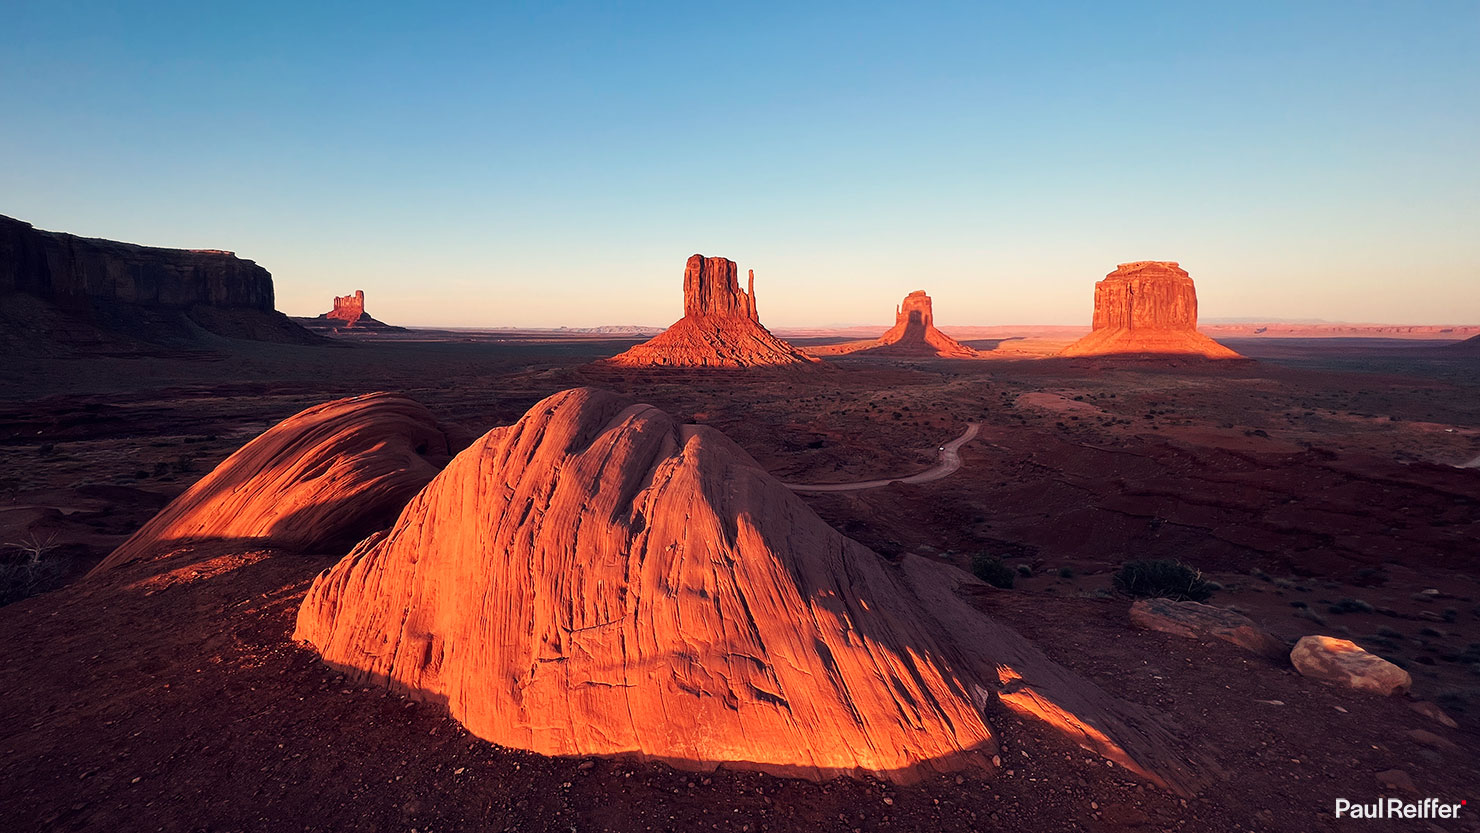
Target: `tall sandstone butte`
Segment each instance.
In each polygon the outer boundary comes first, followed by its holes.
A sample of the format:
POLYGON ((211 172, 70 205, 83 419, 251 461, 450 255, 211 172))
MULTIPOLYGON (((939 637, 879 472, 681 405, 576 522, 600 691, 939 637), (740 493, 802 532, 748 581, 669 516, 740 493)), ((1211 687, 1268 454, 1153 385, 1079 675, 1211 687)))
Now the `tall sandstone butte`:
POLYGON ((1240 358, 1239 354, 1197 331, 1197 298, 1192 278, 1175 262, 1141 261, 1122 264, 1096 284, 1092 332, 1064 349, 1059 355, 1070 357, 1120 355, 1177 354, 1219 359, 1240 358))
POLYGON ((979 352, 964 345, 937 329, 934 325, 932 299, 924 290, 917 290, 908 294, 897 308, 895 325, 873 343, 864 347, 860 351, 889 354, 937 356, 951 358, 971 358, 980 356, 979 352))
POLYGON ((357 290, 350 296, 334 296, 332 310, 321 317, 342 321, 348 327, 353 327, 365 313, 365 298, 363 290, 357 290))
POLYGON ((64 313, 109 329, 122 330, 148 338, 166 333, 189 332, 188 318, 194 325, 223 335, 279 341, 316 341, 314 337, 275 311, 273 279, 267 269, 226 251, 159 248, 40 230, 22 221, 0 215, 0 298, 16 292, 39 298, 64 313))
POLYGON ((661 334, 605 361, 616 366, 721 367, 738 368, 801 365, 819 361, 773 335, 759 321, 754 292, 754 270, 749 272, 748 291, 739 288, 736 263, 725 258, 695 254, 688 259, 684 275, 684 316, 661 334))
POLYGON ((341 334, 345 331, 366 331, 372 334, 396 332, 405 332, 406 328, 386 324, 378 320, 366 311, 365 294, 363 290, 355 290, 351 295, 333 297, 331 310, 314 318, 300 318, 294 319, 311 331, 328 335, 341 334))
POLYGON ((308 641, 328 663, 355 678, 445 704, 469 732, 502 745, 558 756, 631 756, 698 770, 722 764, 814 779, 862 772, 905 783, 934 772, 989 768, 999 744, 984 712, 993 700, 1156 782, 1184 789, 1196 780, 1169 730, 1152 715, 1115 699, 1054 663, 1014 632, 993 622, 955 595, 960 585, 991 593, 964 572, 910 555, 896 567, 831 528, 723 434, 706 427, 680 424, 661 411, 600 390, 574 389, 547 397, 511 426, 494 429, 461 453, 410 503, 390 531, 371 536, 313 582, 299 612, 294 638, 308 641))

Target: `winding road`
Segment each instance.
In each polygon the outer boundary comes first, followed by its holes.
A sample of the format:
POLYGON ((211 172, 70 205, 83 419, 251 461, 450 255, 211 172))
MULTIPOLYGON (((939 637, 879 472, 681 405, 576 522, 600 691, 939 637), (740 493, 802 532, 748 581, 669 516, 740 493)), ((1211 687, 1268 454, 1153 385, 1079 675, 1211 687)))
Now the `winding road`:
POLYGON ((861 490, 880 487, 896 482, 911 483, 923 483, 941 479, 957 471, 961 466, 959 448, 977 435, 980 427, 979 423, 970 423, 962 435, 944 445, 940 450, 940 462, 928 470, 909 476, 887 479, 880 479, 847 483, 811 484, 788 483, 782 484, 795 491, 818 492, 835 492, 861 490))

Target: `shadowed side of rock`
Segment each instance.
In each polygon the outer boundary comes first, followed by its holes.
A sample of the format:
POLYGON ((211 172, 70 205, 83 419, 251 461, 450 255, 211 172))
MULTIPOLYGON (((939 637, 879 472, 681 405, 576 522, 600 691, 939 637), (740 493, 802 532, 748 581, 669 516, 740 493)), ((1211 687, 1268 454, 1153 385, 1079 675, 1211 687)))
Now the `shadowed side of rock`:
MULTIPOLYGON (((158 248, 34 229, 30 224, 8 217, 0 217, 0 299, 17 292, 42 300, 60 313, 103 331, 111 331, 147 341, 192 340, 200 330, 232 338, 303 343, 318 340, 275 310, 273 281, 267 269, 226 251, 158 248)), ((6 302, 6 314, 42 319, 42 314, 29 312, 31 305, 6 302)), ((65 335, 66 326, 49 327, 65 335)))
POLYGON ((812 778, 863 772, 906 783, 933 772, 989 768, 997 740, 982 711, 994 698, 1151 779, 1181 787, 1194 781, 1156 721, 1059 668, 1006 627, 969 624, 981 616, 953 595, 959 582, 979 584, 964 573, 921 563, 904 576, 862 545, 837 533, 725 436, 705 427, 678 424, 661 411, 602 391, 578 389, 547 397, 512 426, 493 430, 461 454, 406 508, 393 528, 368 540, 314 582, 300 610, 295 637, 310 642, 331 666, 442 703, 474 734, 500 744, 551 755, 634 756, 692 769, 726 765, 812 778))

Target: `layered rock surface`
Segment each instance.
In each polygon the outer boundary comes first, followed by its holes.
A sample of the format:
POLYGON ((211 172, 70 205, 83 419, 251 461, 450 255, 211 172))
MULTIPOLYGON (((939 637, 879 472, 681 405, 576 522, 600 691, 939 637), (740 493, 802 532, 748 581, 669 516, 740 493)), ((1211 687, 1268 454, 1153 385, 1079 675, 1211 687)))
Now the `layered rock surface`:
POLYGON ((288 418, 242 447, 171 503, 97 566, 97 572, 161 553, 181 543, 204 540, 247 540, 297 551, 343 550, 373 531, 387 527, 412 496, 433 478, 449 451, 446 438, 427 408, 406 397, 383 392, 321 404, 288 418))
POLYGON ((721 257, 705 257, 696 253, 687 260, 684 277, 684 317, 657 336, 605 361, 616 366, 721 367, 737 368, 799 365, 818 361, 769 332, 759 321, 755 298, 753 269, 749 272, 748 290, 739 289, 736 263, 721 257))
POLYGON ((831 528, 731 441, 711 428, 679 424, 657 409, 599 390, 575 389, 548 397, 512 426, 492 430, 460 455, 410 503, 390 531, 371 536, 314 581, 299 613, 295 638, 307 641, 331 664, 352 676, 441 702, 474 734, 499 744, 547 754, 632 756, 695 769, 723 764, 811 778, 862 772, 907 782, 930 772, 990 767, 997 740, 983 713, 991 700, 1062 731, 1076 742, 1160 783, 1183 788, 1197 780, 1173 749, 1177 742, 1155 718, 1110 696, 1051 662, 1017 634, 990 621, 955 594, 963 584, 991 592, 963 572, 909 555, 898 568, 831 528))
POLYGON ((1211 358, 1239 358, 1238 354, 1197 331, 1197 300, 1192 278, 1175 262, 1142 261, 1122 264, 1096 284, 1092 332, 1064 349, 1060 356, 1082 356, 1158 354, 1196 355, 1211 358))
MULTIPOLYGON (((157 248, 39 230, 20 220, 0 216, 0 297, 19 292, 45 301, 62 313, 101 328, 151 340, 163 337, 189 338, 193 327, 236 338, 304 342, 316 339, 275 311, 273 282, 269 271, 228 251, 157 248)), ((30 306, 6 304, 24 311, 30 306)))

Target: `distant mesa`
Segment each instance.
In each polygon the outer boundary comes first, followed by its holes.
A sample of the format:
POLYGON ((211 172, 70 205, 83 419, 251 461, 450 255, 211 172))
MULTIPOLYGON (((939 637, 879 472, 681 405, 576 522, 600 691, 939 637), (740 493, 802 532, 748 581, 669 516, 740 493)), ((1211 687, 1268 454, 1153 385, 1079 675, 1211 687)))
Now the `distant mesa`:
POLYGON ((1239 354, 1197 331, 1197 300, 1192 278, 1175 262, 1141 261, 1123 264, 1096 284, 1092 332, 1064 349, 1059 355, 1068 357, 1175 354, 1220 359, 1242 358, 1239 354))
POLYGON ((376 393, 317 405, 288 418, 243 446, 171 503, 102 562, 95 572, 163 554, 169 549, 193 541, 229 539, 302 552, 342 551, 366 535, 389 524, 414 494, 430 481, 449 456, 448 442, 432 415, 421 404, 398 394, 376 393))
POLYGON ((695 254, 687 260, 684 277, 684 317, 657 336, 607 360, 608 364, 625 367, 750 368, 806 365, 820 361, 772 334, 759 321, 754 292, 754 270, 749 271, 749 291, 739 289, 736 263, 725 258, 695 254))
POLYGON ((320 340, 275 310, 272 277, 267 270, 226 250, 157 248, 40 230, 20 220, 0 215, 0 325, 8 348, 11 336, 27 343, 23 347, 111 348, 121 340, 158 344, 200 343, 212 336, 293 343, 313 343, 320 340))
POLYGON ((922 290, 915 290, 907 295, 897 308, 895 325, 874 341, 846 343, 829 348, 813 348, 811 352, 822 354, 862 353, 905 356, 956 358, 978 358, 982 353, 959 342, 937 329, 933 322, 932 298, 922 290))
POLYGON ((331 311, 310 319, 300 318, 296 320, 312 331, 328 334, 335 334, 344 331, 351 331, 372 333, 399 332, 407 332, 406 328, 389 325, 378 320, 365 311, 365 296, 363 290, 357 290, 351 295, 334 297, 331 311))
MULTIPOLYGON (((313 582, 299 612, 295 635, 352 678, 444 704, 471 733, 495 743, 548 755, 633 757, 695 770, 727 765, 807 778, 864 773, 902 783, 947 770, 990 770, 999 740, 986 715, 1000 706, 1156 782, 1184 789, 1196 776, 1157 716, 1115 698, 1056 664, 1014 631, 995 623, 957 596, 956 591, 993 592, 962 571, 909 554, 896 566, 837 532, 726 436, 708 427, 679 424, 662 411, 604 391, 576 388, 547 397, 511 426, 495 428, 460 454, 409 504, 391 529, 371 536, 313 582)), ((747 316, 752 308, 739 298, 722 310, 747 316)))

